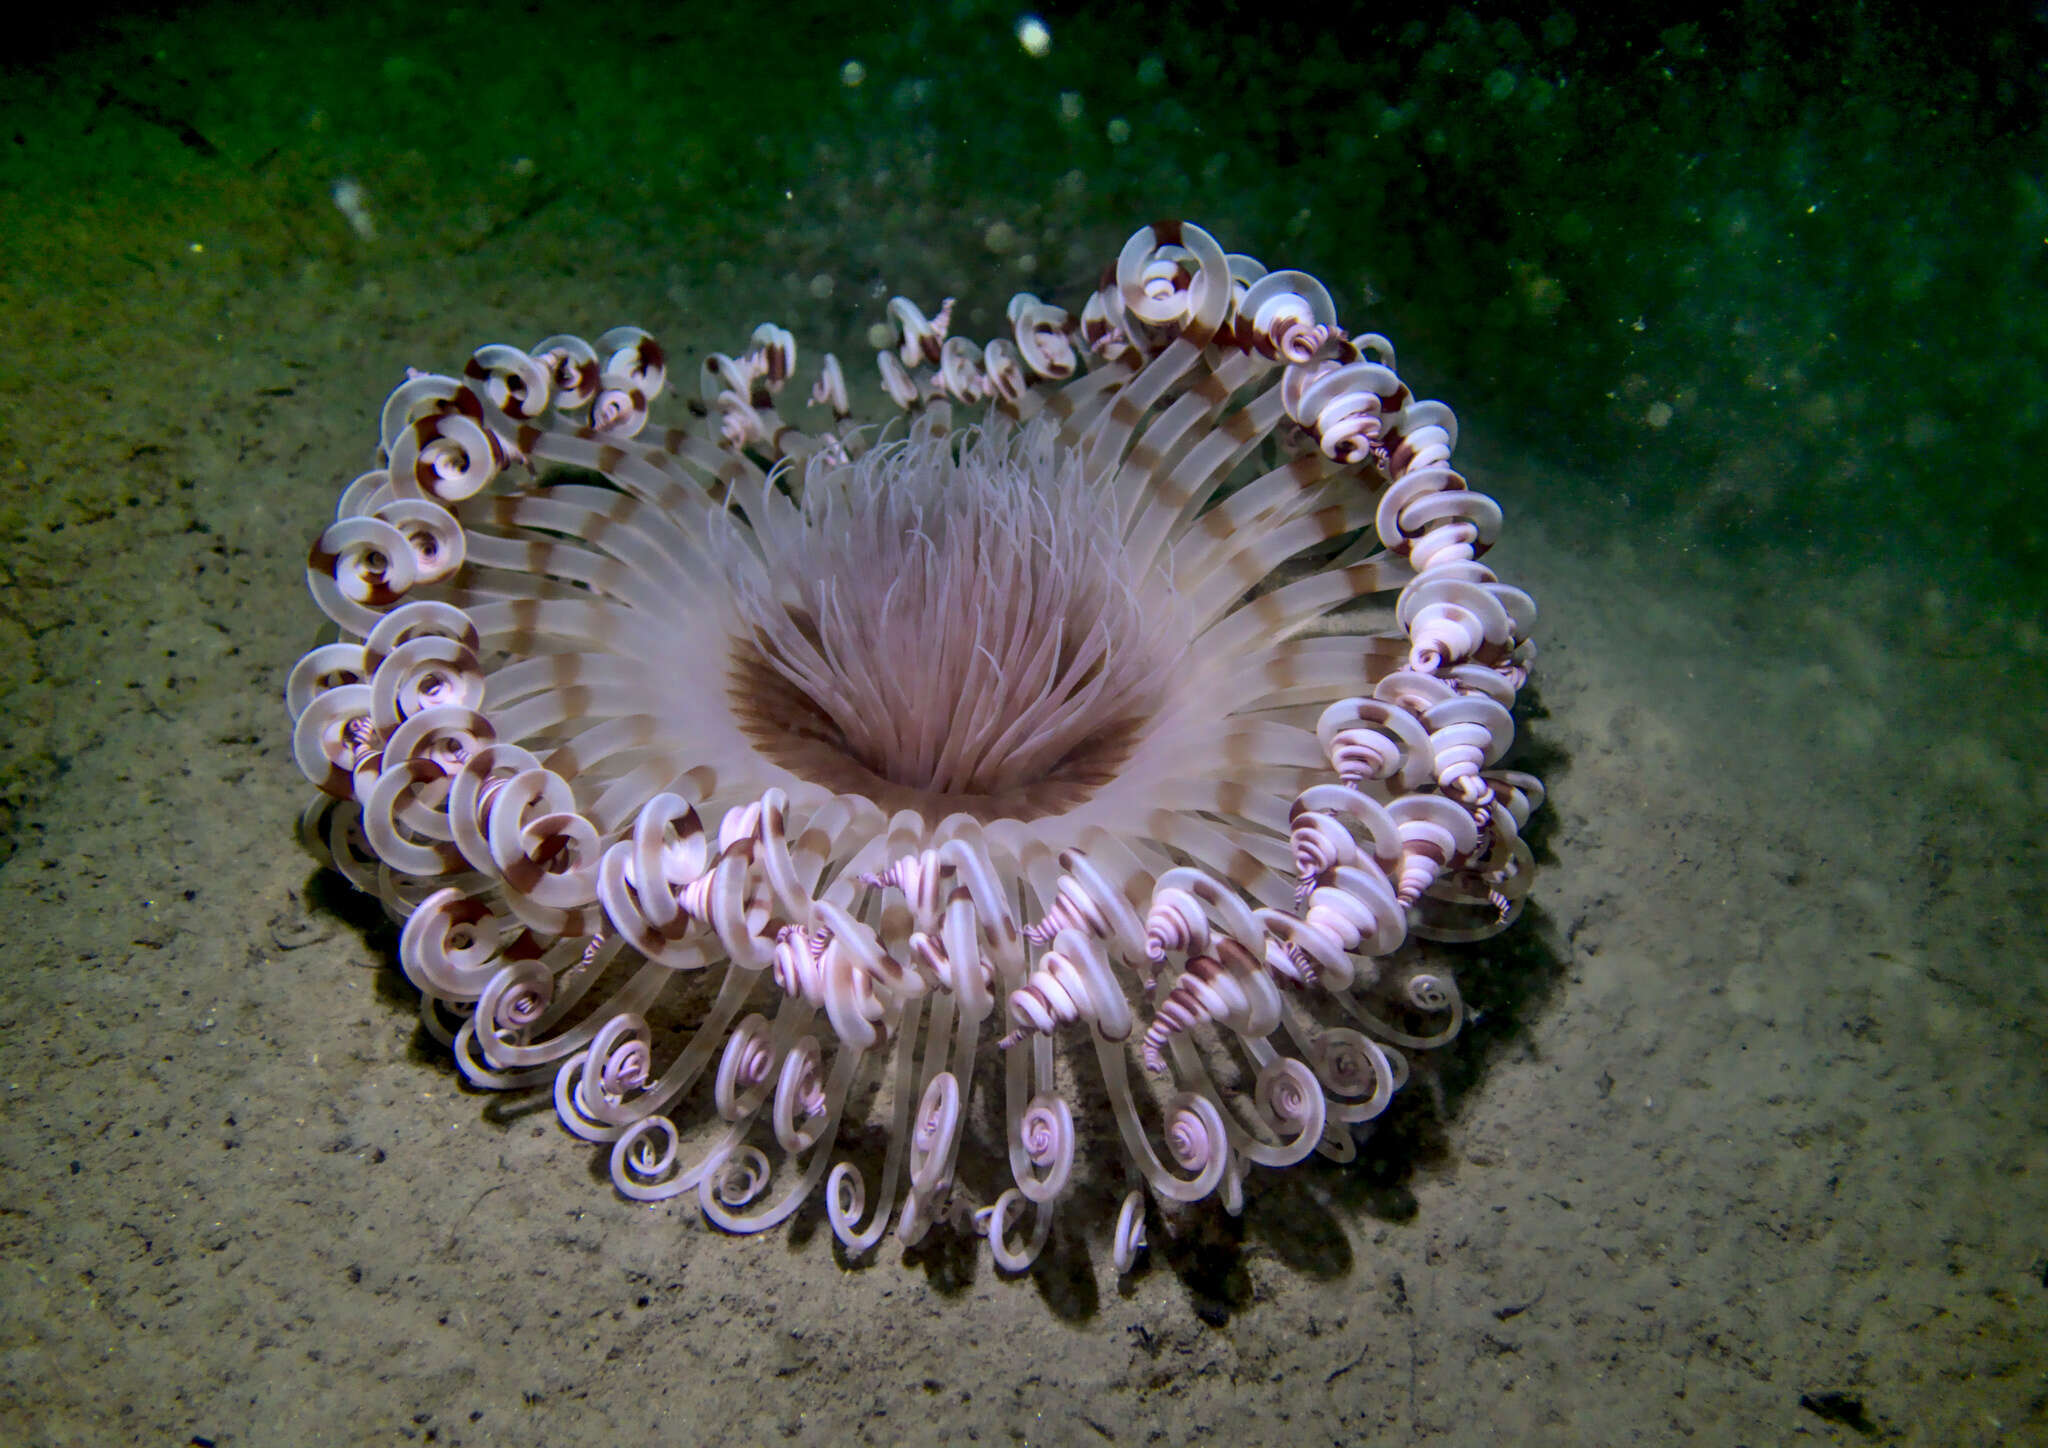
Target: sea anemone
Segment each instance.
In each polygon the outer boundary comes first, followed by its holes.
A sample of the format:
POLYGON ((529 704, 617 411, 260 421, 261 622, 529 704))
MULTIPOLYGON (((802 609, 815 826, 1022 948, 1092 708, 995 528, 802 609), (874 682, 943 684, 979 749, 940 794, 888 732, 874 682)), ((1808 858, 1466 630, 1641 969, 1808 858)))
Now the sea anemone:
POLYGON ((459 376, 411 374, 383 408, 381 467, 351 482, 307 559, 312 593, 339 633, 298 662, 287 687, 297 761, 322 792, 302 822, 307 845, 404 921, 399 954, 433 1032, 480 1087, 548 1086, 566 1128, 608 1148, 617 1190, 642 1202, 693 1194, 712 1223, 746 1233, 784 1221, 823 1184, 830 1225, 851 1252, 946 1221, 983 1232, 1004 1268, 1028 1265, 1077 1179, 1124 1188, 1113 1257, 1126 1270, 1143 1241, 1146 1197, 1240 1207, 1246 1168, 1349 1156, 1422 1052, 1451 1040, 1464 1014, 1454 979, 1423 942, 1479 939, 1513 920, 1534 873, 1520 830, 1543 794, 1535 778, 1495 767, 1510 744, 1534 604, 1484 565, 1501 513, 1449 466, 1455 419, 1402 384, 1386 338, 1344 331, 1320 282, 1231 254, 1193 225, 1159 224, 1133 235, 1078 318, 1027 293, 1009 303, 1009 335, 977 347, 899 297, 880 384, 903 420, 856 424, 837 360, 825 357, 806 428, 777 411, 798 356, 789 332, 764 324, 741 356, 712 355, 684 426, 647 427, 667 380, 663 350, 638 328, 477 350, 459 376), (1076 1163, 1088 1112, 1108 1108, 1124 1162, 1076 1163))

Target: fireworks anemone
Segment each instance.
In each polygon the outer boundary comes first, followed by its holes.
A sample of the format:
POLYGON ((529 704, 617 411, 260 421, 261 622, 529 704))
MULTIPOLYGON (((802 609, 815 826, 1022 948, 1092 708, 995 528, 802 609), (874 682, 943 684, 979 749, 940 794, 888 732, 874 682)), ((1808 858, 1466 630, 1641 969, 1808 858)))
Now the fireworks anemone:
POLYGON ((830 1225, 852 1252, 950 1220, 983 1233, 1005 1269, 1033 1261, 1077 1175, 1077 1110, 1108 1108, 1124 1153, 1113 1257, 1126 1270, 1142 1245, 1146 1196, 1240 1206, 1246 1168, 1349 1155, 1422 1053, 1451 1039, 1463 1018, 1455 981, 1425 943, 1482 938, 1513 920, 1534 873, 1520 830, 1543 795, 1535 778, 1503 768, 1535 606, 1484 564, 1501 511, 1452 469, 1453 414, 1403 385, 1386 338, 1344 331, 1319 281, 1228 254, 1198 227, 1166 223, 1133 235, 1078 318, 1027 293, 1009 303, 1010 334, 977 347, 899 297, 880 384, 902 419, 858 424, 836 358, 825 357, 806 428, 778 411, 798 356, 790 333, 764 324, 740 356, 712 355, 683 426, 649 428, 668 379, 664 352, 638 328, 477 350, 459 376, 412 374, 383 408, 381 467, 351 482, 307 560, 312 593, 338 632, 298 662, 287 687, 297 761, 322 794, 302 821, 306 843, 404 922, 400 952, 427 1025, 480 1087, 548 1086, 568 1131, 609 1148, 612 1182, 637 1201, 694 1195, 708 1220, 738 1233, 773 1227, 824 1186, 830 1225), (1008 1184, 977 1199, 959 1167, 964 1142, 1007 1164, 1008 1184))

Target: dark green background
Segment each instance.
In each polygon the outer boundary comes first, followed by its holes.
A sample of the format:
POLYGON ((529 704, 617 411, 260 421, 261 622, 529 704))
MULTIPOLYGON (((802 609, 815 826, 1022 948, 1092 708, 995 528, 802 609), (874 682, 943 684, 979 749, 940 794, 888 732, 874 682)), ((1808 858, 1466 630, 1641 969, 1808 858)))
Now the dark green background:
POLYGON ((1832 550, 1926 546, 1950 563, 2041 564, 2040 451, 2048 408, 2042 12, 1843 5, 1735 5, 1686 21, 1642 7, 1046 7, 1052 52, 1029 58, 1013 37, 1017 7, 964 2, 903 8, 797 5, 179 7, 68 14, 15 52, 6 109, 7 293, 121 292, 127 264, 102 242, 149 218, 204 216, 227 233, 251 285, 316 262, 329 284, 476 255, 511 288, 534 289, 538 237, 583 250, 649 326, 734 337, 767 305, 806 338, 874 315, 873 289, 971 293, 987 315, 1018 285, 1070 297, 1134 223, 1161 214, 1201 220, 1232 246, 1327 278, 1350 325, 1387 331, 1410 370, 1490 438, 1571 468, 1609 521, 1718 548, 1789 550, 1824 568, 1832 550), (374 246, 356 241, 328 202, 340 175, 363 184, 382 225, 374 246), (823 272, 839 283, 827 303, 773 289, 823 272), (999 272, 983 238, 999 222, 1022 238, 999 272))

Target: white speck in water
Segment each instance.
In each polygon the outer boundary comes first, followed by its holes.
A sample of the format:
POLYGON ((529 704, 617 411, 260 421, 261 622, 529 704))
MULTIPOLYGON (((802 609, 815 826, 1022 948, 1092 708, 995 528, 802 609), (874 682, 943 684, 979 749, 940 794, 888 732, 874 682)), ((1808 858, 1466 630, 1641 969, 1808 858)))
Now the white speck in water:
POLYGON ((354 233, 364 242, 374 242, 377 238, 376 225, 368 207, 367 195, 361 184, 351 178, 344 177, 333 183, 332 199, 354 233))

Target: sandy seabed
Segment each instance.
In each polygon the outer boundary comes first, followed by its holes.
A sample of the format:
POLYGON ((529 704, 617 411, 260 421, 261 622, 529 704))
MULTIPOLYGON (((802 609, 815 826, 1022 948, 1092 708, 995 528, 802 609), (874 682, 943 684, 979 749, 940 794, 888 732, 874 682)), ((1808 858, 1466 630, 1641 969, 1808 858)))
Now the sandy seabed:
MULTIPOLYGON (((1023 1281, 951 1238, 849 1267, 814 1203, 790 1229, 734 1240, 682 1207, 638 1208, 610 1192, 600 1154, 564 1138, 545 1099, 475 1094, 424 1036, 388 945, 294 847, 306 788, 292 765, 280 686, 317 623, 298 562, 343 481, 368 463, 377 407, 404 364, 453 368, 474 344, 631 319, 634 281, 588 253, 573 289, 487 254, 369 278, 286 270, 261 284, 145 225, 132 235, 133 287, 103 309, 55 294, 34 306, 44 376, 10 427, 4 468, 18 527, 1 616, 14 766, 0 894, 8 988, 1 1011, 0 1440, 25 1444, 712 1443, 2015 1443, 2048 1434, 2040 1341, 2048 1302, 2048 1147, 2038 913, 2043 645, 2036 622, 1939 585, 1918 557, 1788 561, 1783 549, 1735 554, 1634 527, 1624 479, 1563 482, 1467 422, 1466 469, 1510 514, 1496 564, 1542 603, 1534 744, 1553 791, 1538 905, 1500 947, 1467 1037, 1405 1095, 1400 1128, 1355 1163, 1255 1177, 1243 1219, 1190 1218, 1120 1281, 1099 1222, 1072 1222, 1023 1281)), ((657 326, 682 355, 738 346, 755 317, 737 300, 718 334, 657 326)))

